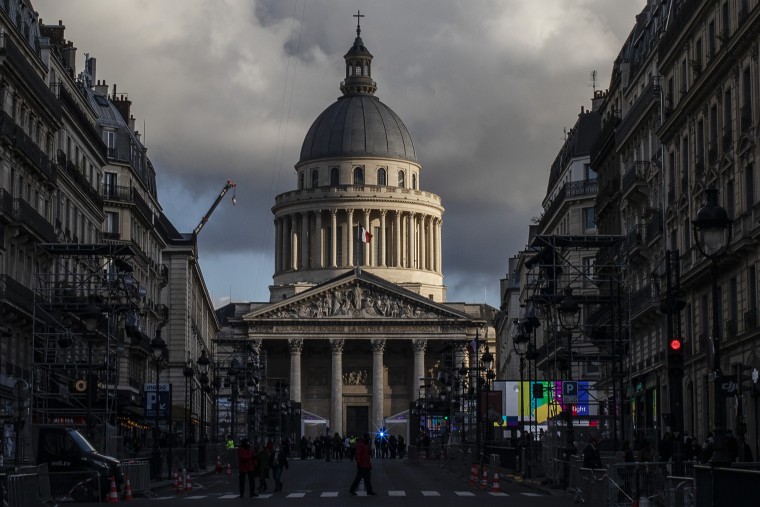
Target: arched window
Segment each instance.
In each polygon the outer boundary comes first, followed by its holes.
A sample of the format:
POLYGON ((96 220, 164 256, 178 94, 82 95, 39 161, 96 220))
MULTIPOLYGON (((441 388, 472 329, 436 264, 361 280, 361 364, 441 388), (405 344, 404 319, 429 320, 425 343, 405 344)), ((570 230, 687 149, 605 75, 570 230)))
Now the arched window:
POLYGON ((417 176, 418 175, 414 174, 412 176, 412 189, 417 190, 417 176))
POLYGON ((356 167, 354 168, 353 177, 353 184, 356 185, 364 185, 364 172, 362 167, 356 167))
POLYGON ((311 180, 311 188, 315 188, 319 186, 319 172, 316 168, 312 171, 311 180))
POLYGON ((401 188, 405 188, 405 175, 403 171, 399 171, 398 174, 398 187, 401 188))
POLYGON ((300 190, 304 189, 305 177, 303 172, 300 172, 299 175, 299 190, 300 190))
POLYGON ((383 168, 379 168, 377 174, 377 184, 383 186, 387 185, 386 170, 383 168))
POLYGON ((335 167, 331 169, 330 178, 330 186, 334 187, 339 185, 339 169, 335 167))
POLYGON ((358 65, 356 67, 356 76, 361 76, 361 67, 362 66, 358 65))

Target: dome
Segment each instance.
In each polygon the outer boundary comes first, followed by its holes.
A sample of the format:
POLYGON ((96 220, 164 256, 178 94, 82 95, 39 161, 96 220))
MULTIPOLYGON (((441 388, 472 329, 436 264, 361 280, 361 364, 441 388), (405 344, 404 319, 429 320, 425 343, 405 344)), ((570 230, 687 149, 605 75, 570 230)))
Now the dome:
POLYGON ((309 129, 302 146, 299 163, 322 158, 375 156, 373 157, 395 158, 416 162, 416 155, 413 143, 408 130, 396 113, 374 96, 366 94, 344 95, 321 113, 309 129))
POLYGON ((376 84, 372 79, 372 55, 361 40, 361 28, 357 22, 357 35, 352 45, 344 56, 345 64, 345 79, 339 84, 343 96, 321 113, 309 129, 302 146, 299 164, 312 160, 327 158, 352 157, 375 157, 400 159, 413 162, 417 162, 414 146, 410 135, 406 127, 398 116, 375 96, 376 84))

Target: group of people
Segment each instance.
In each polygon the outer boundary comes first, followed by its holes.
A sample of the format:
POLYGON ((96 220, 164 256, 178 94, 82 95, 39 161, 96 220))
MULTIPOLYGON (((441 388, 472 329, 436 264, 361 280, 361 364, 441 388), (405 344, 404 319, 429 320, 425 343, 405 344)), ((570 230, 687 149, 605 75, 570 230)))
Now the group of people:
POLYGON ((271 439, 266 443, 258 443, 252 446, 248 438, 243 438, 237 450, 237 455, 239 475, 239 486, 240 498, 245 496, 246 478, 248 482, 250 496, 255 497, 268 490, 267 479, 271 476, 274 481, 274 492, 282 491, 283 486, 282 477, 283 471, 289 468, 288 458, 289 450, 287 446, 274 443, 271 439), (256 489, 256 478, 260 481, 256 489))
MULTIPOLYGON (((353 461, 356 457, 356 450, 362 439, 353 434, 342 436, 336 432, 333 436, 327 435, 314 438, 303 436, 299 443, 300 459, 325 459, 326 461, 347 459, 353 461)), ((387 459, 404 458, 406 451, 406 444, 403 436, 388 435, 381 431, 377 435, 374 440, 370 438, 369 451, 372 457, 387 459)))

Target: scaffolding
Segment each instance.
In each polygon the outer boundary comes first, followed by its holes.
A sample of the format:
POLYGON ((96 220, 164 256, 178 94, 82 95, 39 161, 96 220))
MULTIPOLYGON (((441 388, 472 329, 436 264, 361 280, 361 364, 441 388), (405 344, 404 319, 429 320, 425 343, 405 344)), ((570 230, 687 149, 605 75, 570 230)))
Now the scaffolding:
MULTIPOLYGON (((583 380, 595 380, 595 393, 601 432, 608 432, 615 445, 623 427, 623 410, 620 402, 623 391, 623 364, 628 344, 628 318, 623 304, 628 247, 627 237, 614 235, 536 235, 529 246, 524 292, 525 312, 523 319, 533 319, 532 334, 533 360, 528 363, 528 379, 538 379, 540 369, 547 380, 572 380, 574 375, 581 375, 583 380), (560 312, 562 300, 572 294, 583 316, 575 328, 567 329, 560 324, 560 312), (536 347, 536 333, 539 323, 543 323, 541 345, 536 347)), ((567 414, 555 413, 548 420, 550 434, 559 434, 567 424, 572 427, 567 414)), ((537 398, 530 393, 530 411, 535 414, 537 398)), ((561 393, 551 393, 557 398, 561 399, 561 393)), ((534 423, 534 434, 539 430, 534 423)))
POLYGON ((119 357, 124 353, 126 335, 142 336, 142 319, 145 291, 133 276, 130 261, 138 252, 130 242, 94 244, 41 244, 37 246, 37 259, 45 259, 46 270, 36 272, 34 284, 33 365, 31 405, 31 420, 37 424, 60 424, 85 428, 96 444, 107 450, 110 428, 114 428, 118 405, 119 357))

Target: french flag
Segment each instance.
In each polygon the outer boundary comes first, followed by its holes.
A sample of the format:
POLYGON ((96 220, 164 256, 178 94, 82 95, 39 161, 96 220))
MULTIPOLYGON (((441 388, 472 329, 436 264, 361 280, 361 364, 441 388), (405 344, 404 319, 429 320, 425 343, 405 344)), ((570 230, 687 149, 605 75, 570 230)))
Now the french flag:
POLYGON ((362 243, 369 243, 372 238, 374 236, 360 225, 358 225, 358 235, 362 243))

